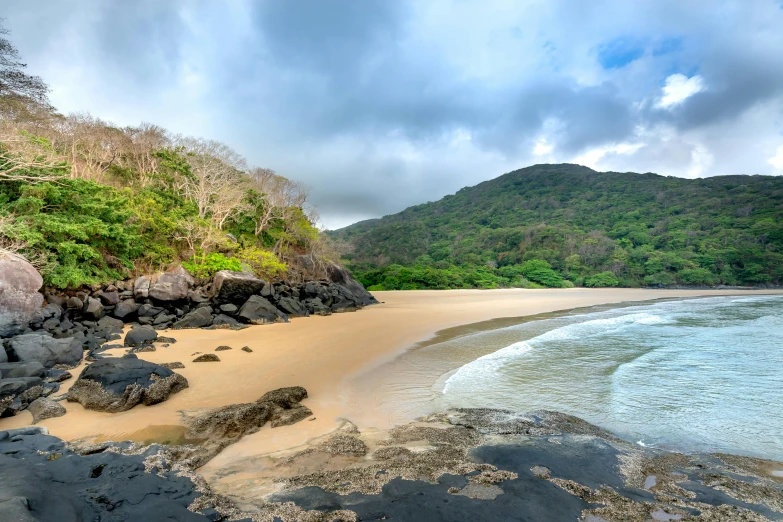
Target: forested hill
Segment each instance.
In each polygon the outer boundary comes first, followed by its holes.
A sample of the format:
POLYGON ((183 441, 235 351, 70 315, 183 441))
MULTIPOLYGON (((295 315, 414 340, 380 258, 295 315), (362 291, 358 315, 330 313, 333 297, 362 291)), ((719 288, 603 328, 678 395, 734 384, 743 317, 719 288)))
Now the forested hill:
POLYGON ((461 190, 438 201, 411 207, 397 214, 355 224, 330 234, 349 243, 350 252, 344 256, 360 281, 376 289, 568 286, 762 285, 783 283, 783 177, 738 175, 688 179, 647 174, 600 172, 574 164, 546 165, 531 166, 461 190))

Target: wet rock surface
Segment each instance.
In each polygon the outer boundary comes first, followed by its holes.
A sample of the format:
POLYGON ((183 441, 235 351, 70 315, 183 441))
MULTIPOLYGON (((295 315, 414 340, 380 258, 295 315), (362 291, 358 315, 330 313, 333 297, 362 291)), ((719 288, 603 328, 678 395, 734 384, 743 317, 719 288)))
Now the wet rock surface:
POLYGON ((125 411, 139 404, 150 405, 165 401, 170 395, 188 387, 187 380, 182 376, 162 366, 139 359, 134 355, 127 355, 121 358, 108 358, 102 359, 86 367, 69 391, 67 398, 68 402, 78 402, 87 409, 111 412, 125 411))

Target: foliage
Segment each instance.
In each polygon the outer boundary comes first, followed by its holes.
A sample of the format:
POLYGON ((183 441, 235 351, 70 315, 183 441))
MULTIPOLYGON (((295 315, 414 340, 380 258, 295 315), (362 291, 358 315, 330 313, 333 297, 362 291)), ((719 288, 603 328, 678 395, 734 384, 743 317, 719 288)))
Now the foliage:
POLYGON ((605 271, 600 273, 584 278, 584 286, 589 287, 595 287, 599 288, 606 287, 615 287, 619 286, 620 282, 616 275, 613 272, 605 271))
POLYGON ((275 279, 283 275, 287 272, 287 267, 286 263, 280 261, 277 256, 273 253, 254 246, 246 246, 237 252, 237 257, 241 263, 247 264, 257 276, 264 278, 275 279))
POLYGON ((498 286, 522 286, 521 276, 531 284, 557 286, 556 281, 539 261, 548 263, 554 274, 577 285, 659 286, 680 285, 738 285, 783 284, 783 176, 721 176, 694 180, 646 174, 599 172, 578 165, 536 165, 510 173, 433 202, 412 207, 397 214, 363 222, 330 233, 334 239, 352 244, 352 250, 344 254, 344 259, 361 280, 383 285, 386 275, 394 288, 397 282, 418 288, 484 287, 489 281, 498 286), (477 285, 461 275, 480 270, 484 276, 477 285), (413 271, 418 277, 399 279, 402 267, 413 271), (444 284, 443 270, 455 278, 444 284), (520 269, 534 259, 537 263, 527 265, 528 274, 520 269))
POLYGON ((221 270, 242 271, 242 264, 240 260, 236 258, 230 258, 221 253, 213 252, 199 256, 195 256, 189 260, 182 263, 182 266, 188 270, 194 276, 200 278, 211 278, 216 273, 221 270))

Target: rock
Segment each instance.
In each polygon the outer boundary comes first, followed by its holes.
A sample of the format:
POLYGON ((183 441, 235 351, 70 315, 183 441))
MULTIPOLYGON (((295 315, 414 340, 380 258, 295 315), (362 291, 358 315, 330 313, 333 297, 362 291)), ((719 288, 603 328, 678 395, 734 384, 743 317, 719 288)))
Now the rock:
POLYGON ((227 304, 223 304, 219 307, 221 311, 228 314, 232 314, 237 312, 238 308, 235 304, 231 303, 225 303, 227 304))
POLYGON ((97 296, 104 305, 111 306, 117 305, 120 301, 119 293, 115 290, 116 291, 104 291, 98 294, 97 296))
POLYGON ((82 344, 78 339, 70 338, 56 339, 50 336, 38 333, 31 333, 17 336, 7 342, 8 350, 12 352, 15 360, 23 362, 36 361, 48 368, 53 367, 58 364, 73 366, 79 363, 82 357, 82 344))
POLYGON ((297 404, 302 400, 308 397, 306 389, 300 386, 298 386, 281 388, 268 392, 261 397, 257 402, 269 402, 284 408, 290 408, 297 404))
POLYGON ((346 289, 356 298, 361 306, 366 306, 379 303, 378 301, 344 268, 331 262, 327 267, 327 271, 328 277, 331 282, 341 286, 346 289))
POLYGON ((149 290, 149 296, 160 301, 178 301, 186 298, 191 287, 194 283, 194 278, 181 266, 174 271, 161 274, 155 282, 150 285, 149 290))
POLYGON ((126 346, 133 347, 153 342, 158 338, 158 334, 152 327, 143 325, 131 329, 125 336, 124 345, 126 346))
POLYGON ((28 404, 38 398, 44 393, 43 382, 41 378, 37 377, 17 377, 15 378, 0 379, 0 417, 13 415, 26 408, 28 404))
POLYGON ((219 326, 236 327, 242 325, 237 320, 229 316, 223 314, 219 314, 214 316, 212 323, 212 326, 219 326))
POLYGON ((47 319, 54 318, 59 320, 62 316, 62 308, 58 304, 50 303, 42 308, 40 312, 43 318, 47 319))
POLYGON ((221 345, 216 348, 215 351, 222 351, 231 350, 233 349, 229 346, 221 345))
POLYGON ((73 309, 80 310, 84 308, 84 303, 79 297, 71 296, 66 301, 66 307, 69 309, 73 309))
POLYGON ((272 408, 269 404, 251 403, 235 404, 213 410, 194 419, 190 422, 185 438, 200 440, 223 441, 236 441, 244 435, 256 432, 272 417, 272 408))
POLYGON ((302 306, 302 304, 293 297, 282 297, 277 303, 277 307, 289 316, 300 317, 304 317, 309 315, 309 314, 306 308, 302 306))
POLYGON ((190 301, 196 303, 208 302, 210 300, 203 296, 200 290, 191 290, 188 292, 187 299, 190 301))
POLYGON ((206 306, 187 313, 179 320, 174 323, 171 328, 176 329, 200 328, 211 325, 213 320, 212 314, 213 312, 212 307, 206 306))
POLYGON ((134 354, 137 353, 150 352, 154 352, 156 351, 156 347, 152 345, 148 344, 138 346, 131 349, 129 352, 134 354))
POLYGON ((104 314, 104 307, 99 300, 88 296, 83 313, 88 318, 96 320, 101 318, 104 314))
POLYGON ((133 287, 133 291, 134 295, 137 299, 141 299, 149 297, 149 292, 151 283, 150 279, 145 276, 141 276, 135 280, 133 287))
POLYGON ((68 379, 72 378, 72 374, 68 371, 56 369, 53 368, 46 371, 45 378, 45 382, 62 382, 68 379))
POLYGON ((253 324, 268 324, 276 322, 288 322, 287 316, 281 312, 273 305, 269 301, 262 297, 257 295, 252 295, 240 309, 238 316, 247 322, 253 324))
POLYGON ((33 418, 33 424, 35 424, 42 420, 55 417, 65 416, 66 410, 62 405, 50 399, 41 397, 35 400, 28 405, 27 409, 31 414, 33 418))
POLYGON ((264 286, 265 282, 259 279, 251 273, 223 270, 216 273, 213 280, 212 291, 215 302, 220 303, 243 303, 251 296, 260 292, 264 286))
POLYGON ((172 362, 168 363, 161 363, 161 366, 168 369, 178 369, 185 368, 184 364, 181 362, 172 362))
POLYGON ((36 377, 43 378, 47 371, 39 361, 29 361, 27 362, 22 362, 0 363, 0 379, 8 378, 27 377, 36 377))
POLYGON ((188 382, 184 377, 160 365, 138 359, 133 354, 120 358, 107 358, 96 361, 85 368, 70 390, 66 399, 70 402, 78 402, 87 409, 111 412, 125 411, 139 404, 150 405, 165 401, 170 395, 188 387, 188 382))
POLYGON ((284 409, 281 411, 277 412, 271 423, 272 428, 291 425, 300 421, 313 415, 312 411, 308 407, 298 404, 289 409, 284 409))
POLYGON ((304 300, 302 303, 307 310, 311 314, 324 316, 331 315, 332 312, 330 308, 324 304, 320 298, 317 297, 304 300))
POLYGON ((252 349, 247 346, 245 346, 241 348, 241 350, 248 353, 252 353, 253 351, 252 349))
POLYGON ((218 356, 214 354, 204 354, 195 358, 192 362, 220 362, 220 360, 218 356))
POLYGON ((123 321, 109 316, 105 316, 99 320, 96 325, 99 329, 116 330, 120 331, 123 329, 124 325, 123 321))
POLYGON ((152 317, 156 316, 161 313, 164 312, 164 308, 154 306, 150 304, 144 304, 139 307, 138 311, 138 315, 142 317, 152 317))
POLYGON ((275 294, 275 290, 274 286, 270 283, 266 281, 263 287, 260 292, 260 296, 267 298, 274 298, 275 294))
POLYGON ((160 336, 155 340, 152 342, 159 343, 174 344, 177 342, 175 338, 170 337, 160 336))
POLYGON ((138 311, 140 307, 134 299, 127 299, 118 303, 114 310, 113 315, 118 318, 123 319, 130 316, 138 311))
POLYGON ((177 317, 174 315, 161 314, 156 317, 155 317, 153 321, 153 325, 158 325, 166 323, 173 321, 177 317))
POLYGON ((43 302, 43 295, 38 292, 43 283, 41 276, 34 267, 21 256, 0 249, 0 337, 9 337, 23 332, 32 318, 39 310, 43 302))

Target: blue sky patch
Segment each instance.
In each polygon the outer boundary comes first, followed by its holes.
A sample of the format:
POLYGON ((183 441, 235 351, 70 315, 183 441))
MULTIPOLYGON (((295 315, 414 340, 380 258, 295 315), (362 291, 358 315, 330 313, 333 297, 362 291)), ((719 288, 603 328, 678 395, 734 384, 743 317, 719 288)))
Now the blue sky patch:
POLYGON ((618 38, 602 44, 598 48, 598 60, 601 66, 605 69, 616 69, 621 68, 642 57, 645 51, 645 46, 639 41, 627 38, 618 38))

